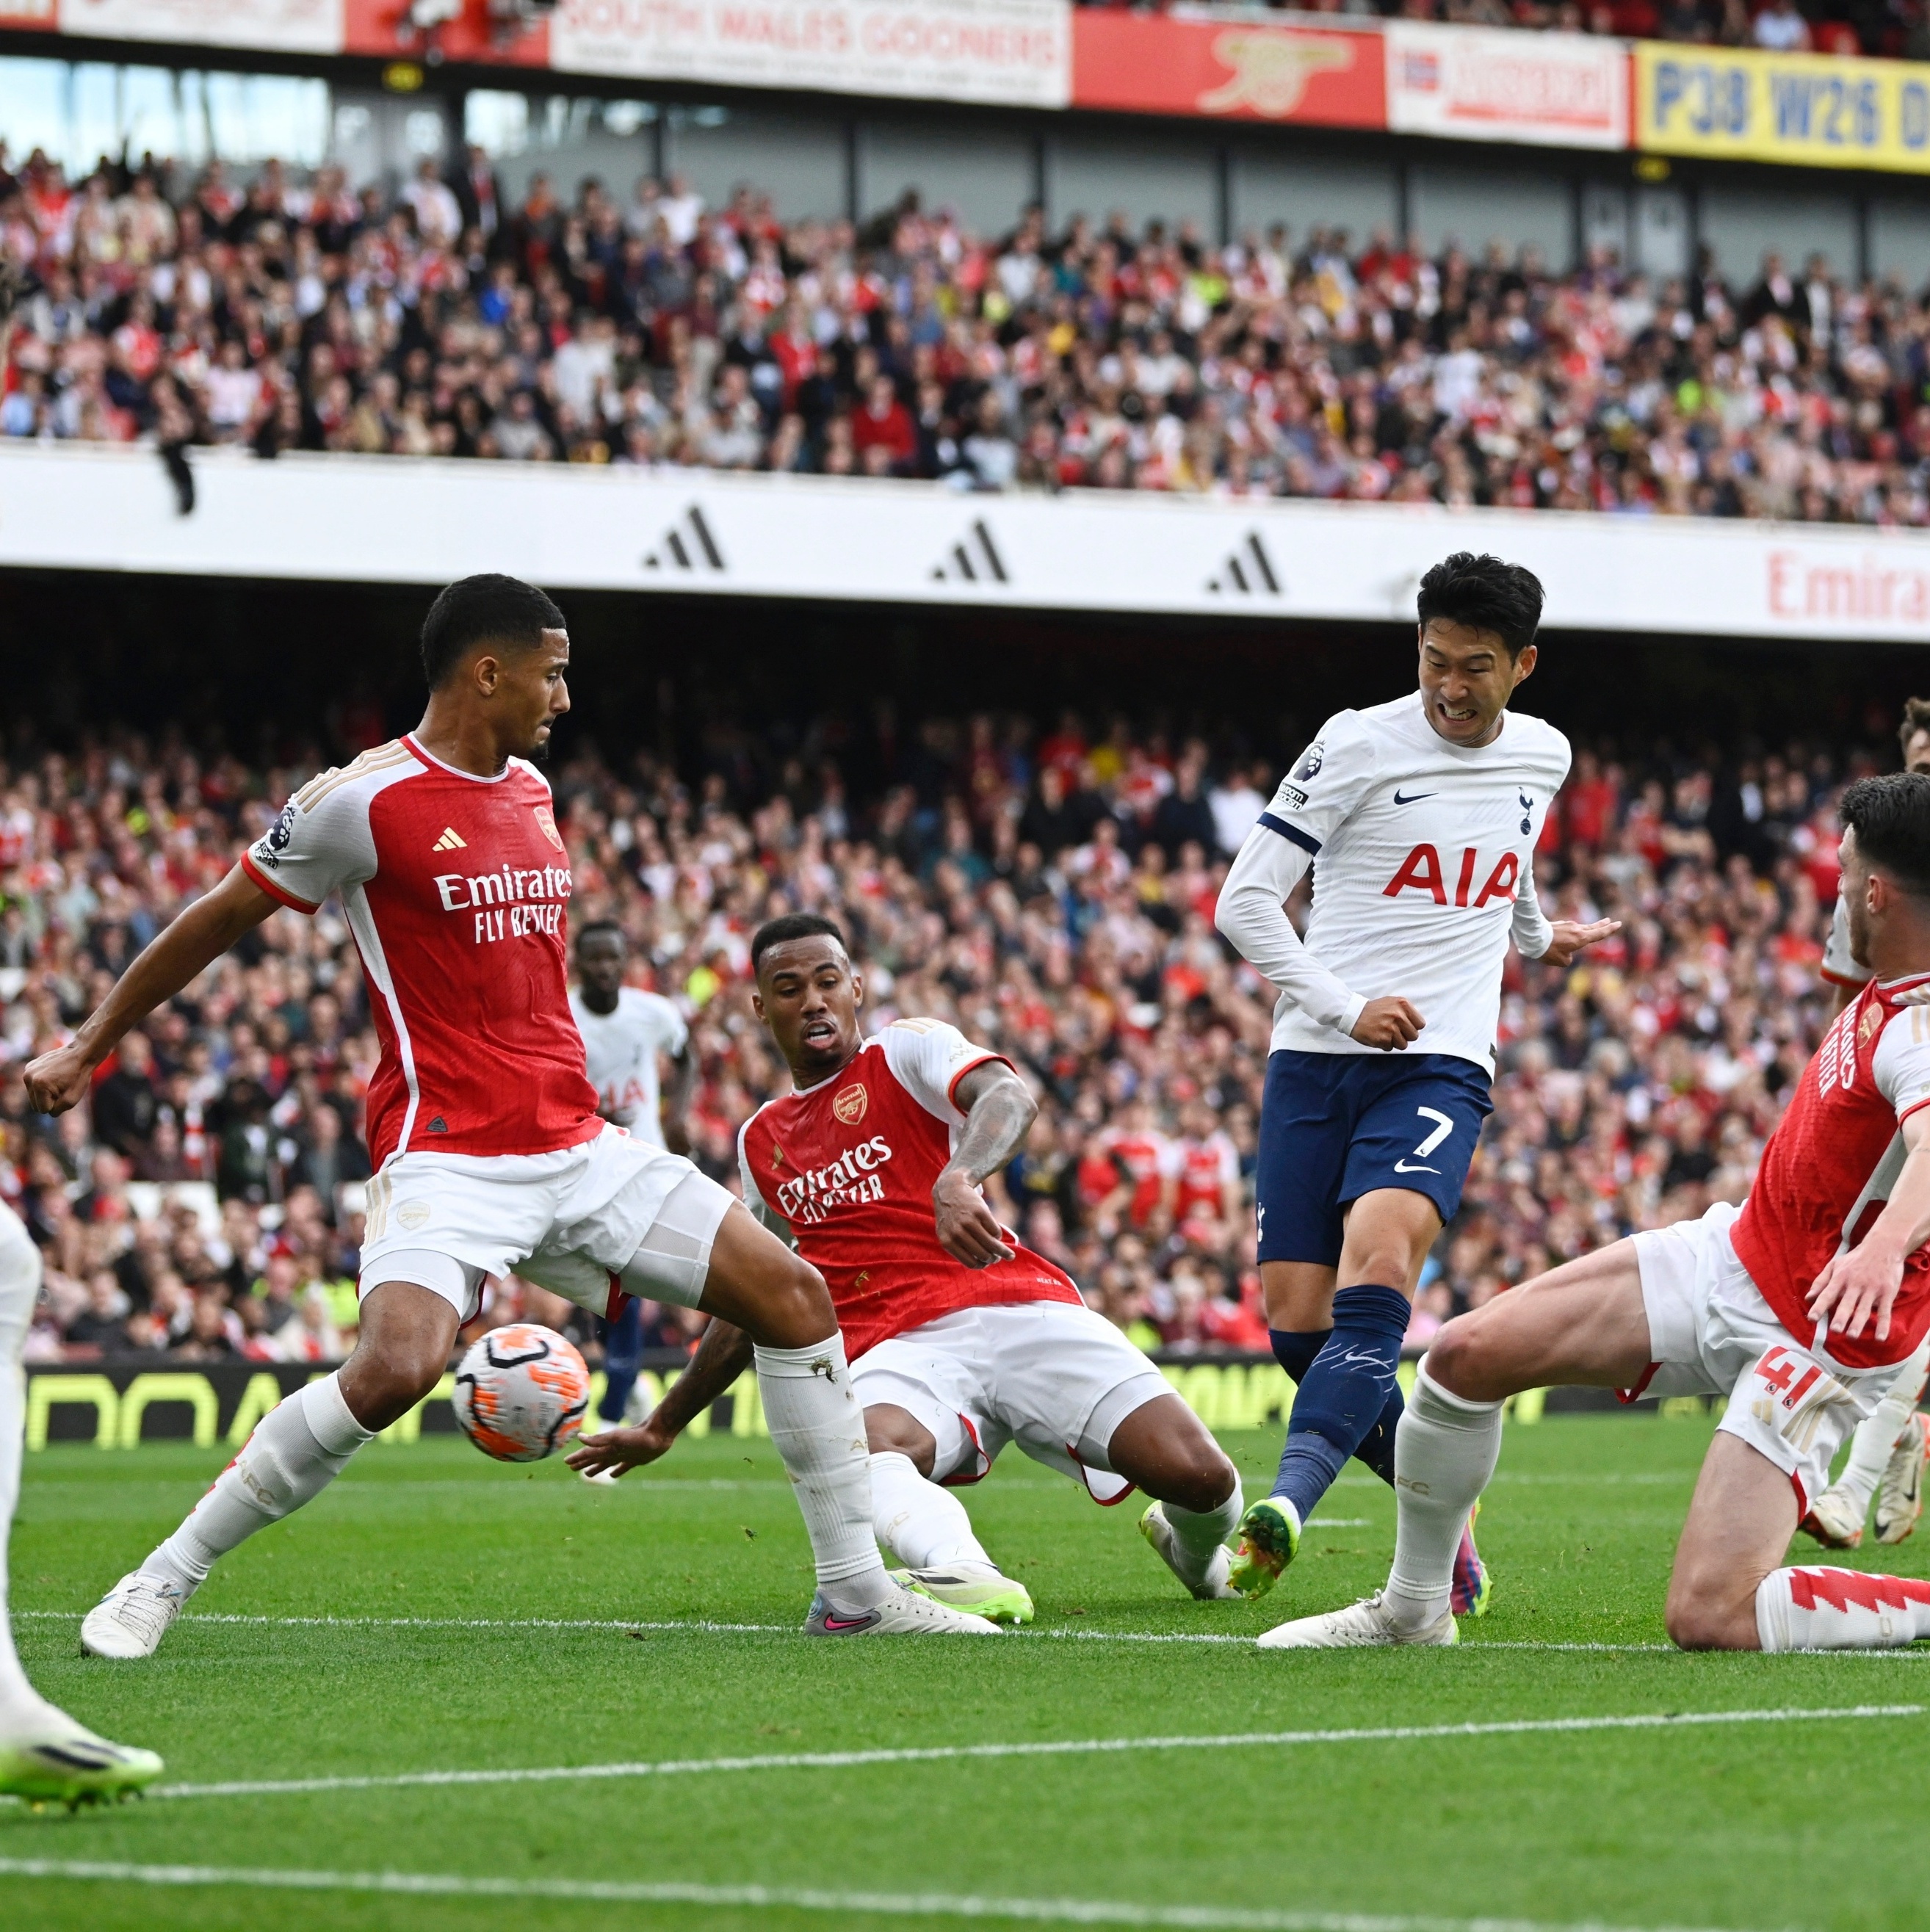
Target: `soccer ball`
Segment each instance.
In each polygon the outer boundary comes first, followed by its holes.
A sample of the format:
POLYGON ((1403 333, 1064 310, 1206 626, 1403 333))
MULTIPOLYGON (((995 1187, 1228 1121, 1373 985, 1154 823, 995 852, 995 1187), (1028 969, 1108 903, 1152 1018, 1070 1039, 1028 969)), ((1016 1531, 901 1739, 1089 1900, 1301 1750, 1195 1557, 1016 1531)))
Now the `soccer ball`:
POLYGON ((531 1462, 547 1457, 579 1434, 590 1398, 589 1371, 579 1352, 566 1337, 545 1327, 525 1322, 505 1326, 485 1334, 465 1354, 454 1380, 453 1406, 459 1426, 476 1446, 492 1457, 507 1462, 531 1462))

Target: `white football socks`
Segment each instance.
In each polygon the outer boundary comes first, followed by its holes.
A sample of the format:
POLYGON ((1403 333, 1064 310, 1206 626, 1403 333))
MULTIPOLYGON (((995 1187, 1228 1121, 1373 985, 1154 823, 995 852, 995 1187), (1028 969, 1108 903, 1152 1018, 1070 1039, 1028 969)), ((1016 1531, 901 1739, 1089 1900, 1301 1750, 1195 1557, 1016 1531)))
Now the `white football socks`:
POLYGON ((1892 1451, 1911 1420, 1923 1390, 1926 1366, 1930 1366, 1930 1339, 1902 1364, 1894 1381, 1874 1411, 1853 1432, 1849 1457, 1842 1472, 1831 1485, 1831 1490, 1848 1502, 1859 1523, 1863 1520, 1892 1451))
POLYGON ((1832 1568, 1802 1567, 1778 1569, 1765 1578, 1756 1592, 1755 1612, 1760 1646, 1765 1652, 1872 1649, 1901 1647, 1930 1634, 1930 1582, 1832 1568))
POLYGON ((853 1392, 842 1335, 836 1331, 823 1342, 798 1349, 756 1347, 755 1358, 764 1410, 772 1441, 787 1470, 812 1544, 819 1584, 826 1595, 842 1608, 870 1608, 890 1600, 896 1588, 884 1570, 874 1532, 868 1444, 863 1412, 853 1392))
POLYGON ((1242 1487, 1237 1477, 1231 1493, 1220 1505, 1207 1512, 1194 1512, 1171 1502, 1163 1502, 1160 1507, 1188 1571, 1187 1580, 1196 1582, 1203 1579, 1214 1555, 1238 1526, 1244 1509, 1242 1487))
POLYGON ((876 1541, 903 1564, 914 1569, 971 1564, 989 1570, 996 1568, 975 1536, 967 1512, 955 1494, 920 1474, 909 1458, 898 1452, 881 1452, 870 1456, 869 1465, 876 1541))
POLYGON ((214 1562, 257 1530, 289 1514, 320 1493, 374 1434, 356 1420, 340 1390, 338 1372, 311 1383, 284 1400, 259 1424, 243 1448, 179 1528, 140 1566, 143 1572, 165 1576, 188 1595, 204 1582, 214 1562))
POLYGON ((0 1736, 48 1708, 26 1678, 11 1637, 7 1593, 8 1537, 20 1490, 25 1424, 25 1378, 21 1361, 42 1275, 41 1256, 20 1220, 3 1204, 0 1204, 0 1736))
POLYGON ((1388 1607, 1398 1627, 1418 1630, 1436 1622, 1449 1608, 1454 1559, 1469 1512, 1494 1473, 1502 1435, 1502 1403, 1471 1402, 1442 1389, 1428 1376, 1424 1358, 1397 1431, 1394 1462, 1398 1523, 1394 1561, 1385 1592, 1388 1607))

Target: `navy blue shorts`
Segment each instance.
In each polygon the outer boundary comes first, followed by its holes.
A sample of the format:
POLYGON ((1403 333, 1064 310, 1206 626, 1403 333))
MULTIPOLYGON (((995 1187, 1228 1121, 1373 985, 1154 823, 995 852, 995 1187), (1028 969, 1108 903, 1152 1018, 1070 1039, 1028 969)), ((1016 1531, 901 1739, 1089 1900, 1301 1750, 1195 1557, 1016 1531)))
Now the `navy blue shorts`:
POLYGON ((1421 1192, 1433 1202, 1445 1224, 1456 1214, 1483 1120, 1491 1110, 1490 1077, 1480 1066, 1454 1054, 1331 1054, 1281 1049, 1268 1058, 1259 1133, 1256 1192, 1259 1219, 1259 1260, 1337 1264, 1343 1246, 1343 1210, 1361 1196, 1377 1189, 1397 1188, 1421 1192))

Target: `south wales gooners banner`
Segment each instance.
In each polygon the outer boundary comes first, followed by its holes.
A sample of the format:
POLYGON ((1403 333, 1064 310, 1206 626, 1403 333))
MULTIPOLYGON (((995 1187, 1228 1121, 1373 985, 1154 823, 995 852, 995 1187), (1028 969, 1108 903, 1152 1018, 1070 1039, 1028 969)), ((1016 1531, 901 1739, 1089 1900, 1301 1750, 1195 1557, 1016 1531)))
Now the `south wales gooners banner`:
POLYGON ((780 0, 563 0, 549 23, 550 65, 559 71, 652 80, 681 80, 1044 108, 1063 108, 1071 97, 1070 14, 1064 0, 845 0, 838 4, 788 4, 780 0))
POLYGON ((1654 152, 1811 166, 1910 172, 1930 172, 1930 65, 1891 61, 1712 50, 1644 43, 1635 46, 1635 146, 1654 152))

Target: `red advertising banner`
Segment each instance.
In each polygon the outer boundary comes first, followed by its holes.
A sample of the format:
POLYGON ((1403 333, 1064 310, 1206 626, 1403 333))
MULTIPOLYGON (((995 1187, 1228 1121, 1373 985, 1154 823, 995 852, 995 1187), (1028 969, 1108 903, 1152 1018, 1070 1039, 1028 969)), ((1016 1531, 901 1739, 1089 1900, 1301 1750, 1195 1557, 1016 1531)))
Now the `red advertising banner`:
POLYGON ((437 57, 448 62, 542 68, 549 64, 549 28, 546 18, 528 24, 491 18, 485 0, 461 0, 457 11, 434 26, 432 41, 408 21, 408 0, 343 0, 344 51, 387 58, 422 60, 433 44, 437 57))
POLYGON ((1200 116, 1374 129, 1385 128, 1387 98, 1382 36, 1379 33, 1284 27, 1080 8, 1075 10, 1072 105, 1076 107, 1178 116, 1200 116))

